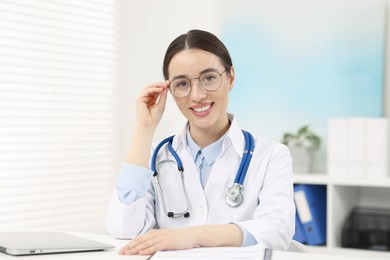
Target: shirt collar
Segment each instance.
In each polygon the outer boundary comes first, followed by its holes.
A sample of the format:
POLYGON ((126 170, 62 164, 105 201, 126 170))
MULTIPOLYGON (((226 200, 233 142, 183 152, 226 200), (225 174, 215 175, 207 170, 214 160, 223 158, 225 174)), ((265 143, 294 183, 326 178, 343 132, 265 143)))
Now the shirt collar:
MULTIPOLYGON (((245 144, 245 139, 241 129, 238 124, 233 114, 228 113, 228 117, 231 123, 230 127, 224 137, 222 141, 222 153, 231 145, 232 145, 237 154, 241 157, 243 156, 243 152, 245 144)), ((187 141, 188 121, 185 126, 182 130, 173 141, 173 147, 176 151, 182 145, 190 147, 188 139, 187 141)), ((191 149, 192 154, 194 154, 192 151, 191 149)), ((195 154, 196 157, 196 152, 195 154)))
POLYGON ((227 133, 220 138, 215 142, 202 149, 196 144, 191 135, 189 131, 187 130, 186 136, 186 140, 193 157, 194 162, 198 156, 200 149, 208 165, 212 165, 215 161, 219 154, 220 154, 222 150, 223 142, 227 134, 227 133))

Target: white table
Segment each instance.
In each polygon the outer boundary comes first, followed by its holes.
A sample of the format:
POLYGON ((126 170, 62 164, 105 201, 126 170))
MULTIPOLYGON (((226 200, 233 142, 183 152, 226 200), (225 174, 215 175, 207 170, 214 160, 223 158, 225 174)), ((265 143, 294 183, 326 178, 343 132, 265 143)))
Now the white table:
MULTIPOLYGON (((55 254, 37 255, 16 257, 0 253, 0 260, 57 260, 70 259, 74 260, 83 259, 87 260, 91 259, 96 260, 102 259, 107 260, 107 259, 136 260, 145 260, 149 258, 149 256, 124 256, 118 255, 118 250, 129 241, 125 240, 119 240, 107 235, 79 233, 69 233, 71 234, 113 245, 116 247, 110 250, 90 252, 55 254)), ((360 260, 367 259, 364 257, 339 255, 331 254, 307 253, 287 252, 274 250, 272 253, 272 260, 360 260)), ((183 254, 178 251, 162 252, 160 259, 207 259, 209 258, 200 258, 190 254, 191 251, 186 250, 183 254)), ((216 248, 216 252, 222 248, 216 248)), ((159 259, 156 256, 151 259, 159 259)), ((378 260, 385 258, 374 258, 378 260)), ((205 250, 210 250, 210 248, 205 248, 205 250)), ((237 248, 238 252, 241 248, 237 248)))

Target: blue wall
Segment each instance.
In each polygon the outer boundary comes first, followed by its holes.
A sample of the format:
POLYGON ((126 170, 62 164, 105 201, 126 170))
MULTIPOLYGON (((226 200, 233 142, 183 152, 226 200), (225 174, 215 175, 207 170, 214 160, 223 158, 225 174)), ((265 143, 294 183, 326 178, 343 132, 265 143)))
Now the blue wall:
POLYGON ((324 142, 317 159, 317 170, 325 170, 327 123, 329 117, 377 117, 383 115, 383 76, 385 29, 385 2, 381 0, 373 1, 364 0, 318 1, 302 0, 280 1, 243 1, 228 1, 223 10, 224 15, 222 37, 231 53, 236 73, 236 83, 230 97, 229 111, 237 115, 242 127, 254 131, 256 135, 280 141, 284 131, 294 131, 306 123, 323 138, 324 142))

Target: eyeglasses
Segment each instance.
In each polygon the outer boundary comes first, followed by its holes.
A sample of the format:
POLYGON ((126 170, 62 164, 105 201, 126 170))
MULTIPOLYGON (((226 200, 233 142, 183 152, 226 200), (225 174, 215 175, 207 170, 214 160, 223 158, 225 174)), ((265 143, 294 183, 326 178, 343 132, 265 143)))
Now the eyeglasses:
POLYGON ((182 98, 187 96, 190 92, 192 87, 192 81, 198 78, 199 85, 203 90, 208 91, 215 91, 221 86, 222 80, 221 76, 228 70, 224 70, 221 74, 217 71, 208 71, 203 73, 198 77, 190 79, 183 77, 177 78, 172 81, 169 86, 172 95, 178 98, 182 98))

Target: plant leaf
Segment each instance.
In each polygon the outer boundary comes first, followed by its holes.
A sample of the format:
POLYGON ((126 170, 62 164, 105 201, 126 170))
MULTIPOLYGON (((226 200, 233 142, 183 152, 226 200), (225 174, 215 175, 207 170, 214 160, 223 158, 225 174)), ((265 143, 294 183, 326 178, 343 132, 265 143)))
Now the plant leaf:
POLYGON ((298 129, 297 133, 297 137, 299 138, 307 133, 308 131, 309 126, 307 125, 304 126, 299 129, 298 129))

